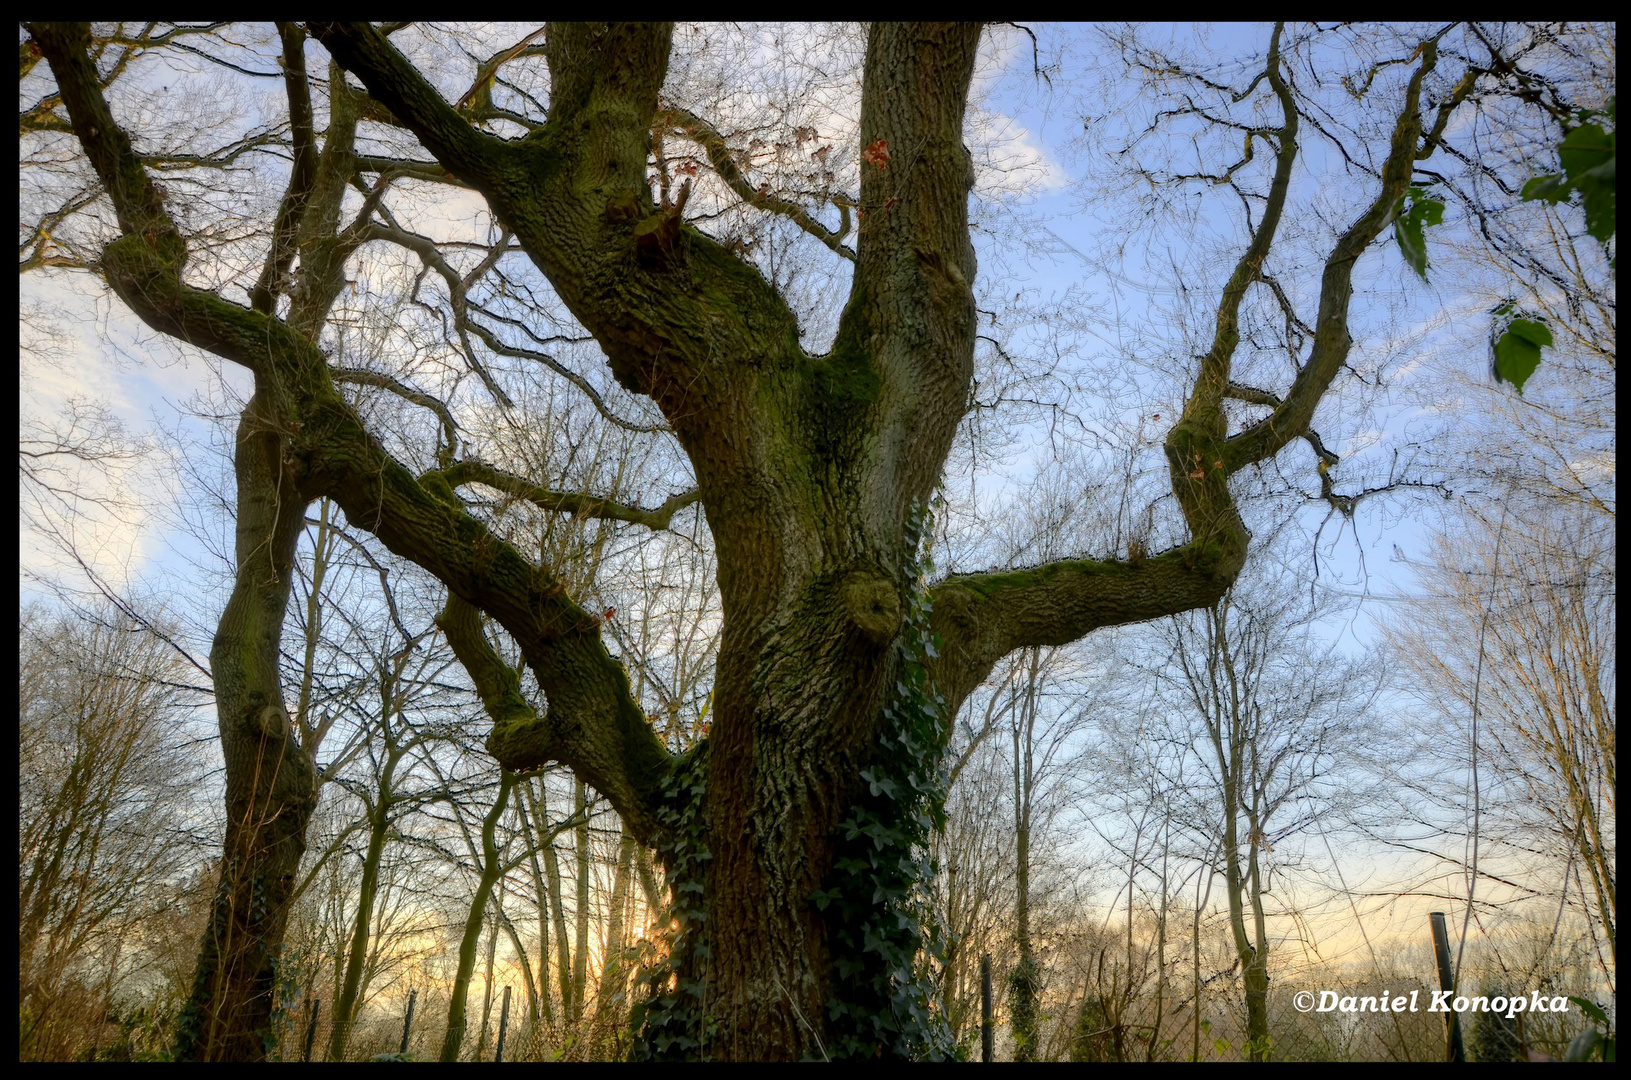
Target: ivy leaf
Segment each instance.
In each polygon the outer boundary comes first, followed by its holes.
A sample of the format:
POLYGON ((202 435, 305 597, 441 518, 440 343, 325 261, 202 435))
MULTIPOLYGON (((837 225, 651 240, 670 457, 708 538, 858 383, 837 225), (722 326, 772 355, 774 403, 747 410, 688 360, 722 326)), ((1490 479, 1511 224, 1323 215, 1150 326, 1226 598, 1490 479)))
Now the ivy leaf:
POLYGON ((1428 263, 1425 246, 1424 229, 1442 223, 1445 205, 1441 200, 1431 197, 1425 188, 1413 186, 1399 199, 1394 208, 1396 238, 1405 261, 1426 281, 1428 263))
POLYGON ((1605 1029, 1608 1027, 1608 1018, 1604 1009, 1592 1000, 1578 996, 1570 995, 1568 999, 1572 1002, 1591 1020, 1605 1029))
MULTIPOLYGON (((1544 201, 1554 204, 1562 202, 1576 191, 1580 193, 1589 235, 1605 245, 1616 233, 1616 135, 1597 123, 1584 122, 1567 133, 1557 151, 1565 174, 1540 175, 1525 183, 1520 196, 1525 201, 1544 201)), ((1603 113, 1612 121, 1616 115, 1612 97, 1603 113)), ((1582 119, 1596 113, 1582 112, 1582 119)))
POLYGON ((1497 382, 1511 382, 1521 397, 1525 383, 1539 366, 1542 348, 1554 344, 1551 332, 1542 321, 1513 317, 1503 333, 1493 341, 1493 376, 1497 382))
POLYGON ((1526 201, 1542 200, 1554 204, 1564 200, 1572 189, 1563 176, 1559 174, 1547 174, 1532 178, 1524 184, 1521 190, 1521 200, 1526 201))

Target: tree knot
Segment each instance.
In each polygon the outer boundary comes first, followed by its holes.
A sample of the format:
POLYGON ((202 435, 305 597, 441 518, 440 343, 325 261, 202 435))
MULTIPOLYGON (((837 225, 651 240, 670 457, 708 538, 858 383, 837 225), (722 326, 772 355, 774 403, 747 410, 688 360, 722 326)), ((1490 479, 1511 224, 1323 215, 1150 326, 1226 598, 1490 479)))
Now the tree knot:
POLYGON ((881 645, 892 641, 900 629, 903 613, 898 591, 890 581, 874 571, 856 570, 847 575, 841 584, 840 592, 845 611, 851 621, 870 640, 881 645))

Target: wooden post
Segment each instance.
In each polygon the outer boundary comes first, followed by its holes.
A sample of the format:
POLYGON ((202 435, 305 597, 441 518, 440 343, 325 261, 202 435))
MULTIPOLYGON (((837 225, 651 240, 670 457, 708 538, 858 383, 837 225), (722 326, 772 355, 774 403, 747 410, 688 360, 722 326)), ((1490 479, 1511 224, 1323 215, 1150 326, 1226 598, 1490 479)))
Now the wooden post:
POLYGON ((994 1060, 994 1036, 992 1014, 992 990, 990 954, 982 955, 980 967, 981 981, 981 1062, 990 1062, 994 1060))
MULTIPOLYGON (((1450 959, 1445 913, 1433 911, 1429 916, 1436 959, 1439 987, 1441 991, 1451 992, 1455 989, 1450 959)), ((1449 1061, 1458 1063, 1466 1061, 1458 1014, 1450 1009, 1446 1012, 1447 1038, 1447 1057, 1449 1061)))
POLYGON ((505 985, 503 993, 501 1012, 501 1017, 497 1039, 494 1062, 502 1062, 511 997, 511 986, 505 985))
POLYGON ((310 1062, 316 1030, 318 1016, 321 1005, 321 999, 309 999, 309 1021, 304 1045, 303 1062, 310 1062))
POLYGON ((417 990, 411 990, 406 1013, 399 1054, 404 1055, 408 1052, 410 1029, 417 996, 417 990))

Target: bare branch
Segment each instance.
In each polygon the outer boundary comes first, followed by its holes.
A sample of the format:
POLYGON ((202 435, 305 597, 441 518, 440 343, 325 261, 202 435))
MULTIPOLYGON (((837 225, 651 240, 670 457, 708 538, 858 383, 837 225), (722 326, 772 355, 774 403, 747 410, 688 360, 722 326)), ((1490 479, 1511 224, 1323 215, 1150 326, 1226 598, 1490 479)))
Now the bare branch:
POLYGON ((467 459, 441 470, 440 475, 453 487, 478 483, 531 503, 547 511, 565 513, 580 517, 640 524, 654 531, 666 530, 676 512, 699 501, 700 494, 696 489, 672 496, 655 510, 647 510, 580 493, 554 491, 481 462, 467 459))
POLYGON ((787 217, 803 230, 846 259, 855 260, 855 252, 843 243, 848 224, 847 213, 844 218, 844 231, 834 231, 821 224, 800 207, 768 193, 768 189, 754 187, 742 173, 723 137, 711 124, 687 110, 672 106, 657 116, 659 124, 675 126, 703 148, 713 169, 744 202, 761 209, 787 217))

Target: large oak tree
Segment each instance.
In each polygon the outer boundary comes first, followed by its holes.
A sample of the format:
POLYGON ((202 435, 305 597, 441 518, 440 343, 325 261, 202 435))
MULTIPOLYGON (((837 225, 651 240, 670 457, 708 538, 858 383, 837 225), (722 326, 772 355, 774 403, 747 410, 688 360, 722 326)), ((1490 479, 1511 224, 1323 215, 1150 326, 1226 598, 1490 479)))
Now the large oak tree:
MULTIPOLYGON (((875 24, 867 33, 859 124, 860 170, 855 247, 799 207, 752 186, 708 120, 662 101, 672 28, 655 24, 559 24, 482 64, 473 93, 451 103, 378 26, 280 23, 292 162, 261 272, 245 306, 198 285, 188 269, 194 246, 108 102, 85 24, 31 24, 22 64, 47 59, 57 94, 23 121, 74 133, 117 216, 118 236, 96 253, 106 283, 149 327, 246 368, 255 382, 236 441, 238 575, 212 647, 229 817, 222 877, 179 1052, 184 1056, 250 1060, 263 1055, 288 900, 317 791, 309 732, 289 714, 276 662, 297 545, 309 502, 327 496, 358 526, 447 584, 445 627, 493 719, 490 753, 512 771, 561 762, 610 800, 637 841, 661 847, 684 820, 712 852, 686 904, 705 917, 707 960, 707 1054, 724 1058, 797 1059, 853 1035, 830 1009, 841 965, 880 963, 874 954, 840 956, 827 915, 811 898, 833 881, 835 852, 910 654, 898 649, 918 583, 917 517, 934 494, 971 398, 976 339, 975 264, 968 210, 974 173, 963 132, 979 26, 875 24), (380 206, 390 183, 413 174, 473 188, 600 348, 619 384, 655 403, 694 471, 697 488, 654 511, 578 497, 455 453, 452 417, 407 385, 325 354, 320 335, 359 248, 378 239, 416 245, 380 206), (714 540, 723 613, 708 739, 693 757, 706 782, 674 790, 676 760, 655 733, 596 614, 462 501, 473 484, 555 511, 590 513, 662 528, 678 507, 699 500, 714 540), (653 131, 686 131, 740 198, 791 219, 855 266, 831 350, 807 352, 790 304, 743 255, 685 220, 685 197, 652 192, 653 131), (414 474, 339 388, 365 384, 436 410, 448 432, 438 467, 414 474), (499 66, 525 54, 548 63, 548 102, 510 139, 483 123, 499 66), (355 150, 360 118, 409 131, 434 161, 380 161, 355 150), (484 635, 480 613, 513 639, 548 704, 537 713, 484 635), (327 130, 315 120, 305 44, 312 37, 332 55, 327 130), (366 201, 350 224, 340 222, 346 188, 361 178, 366 201)), ((1244 133, 1272 161, 1253 197, 1245 247, 1216 302, 1214 327, 1164 448, 1188 540, 1170 550, 947 578, 930 584, 935 652, 926 669, 948 717, 1003 657, 1020 648, 1066 644, 1098 629, 1214 604, 1248 558, 1249 538, 1229 482, 1301 438, 1334 463, 1309 424, 1349 354, 1353 266, 1391 222, 1418 160, 1430 155, 1465 88, 1423 107, 1439 39, 1422 39, 1384 112, 1392 133, 1368 177, 1363 205, 1330 244, 1294 377, 1280 388, 1242 386, 1234 373, 1243 300, 1262 279, 1298 161, 1302 123, 1276 29, 1249 93, 1262 94, 1264 122, 1244 133), (1254 405, 1249 421, 1228 423, 1229 399, 1254 405)), ((459 318, 461 277, 424 249, 425 264, 448 279, 459 318)))

